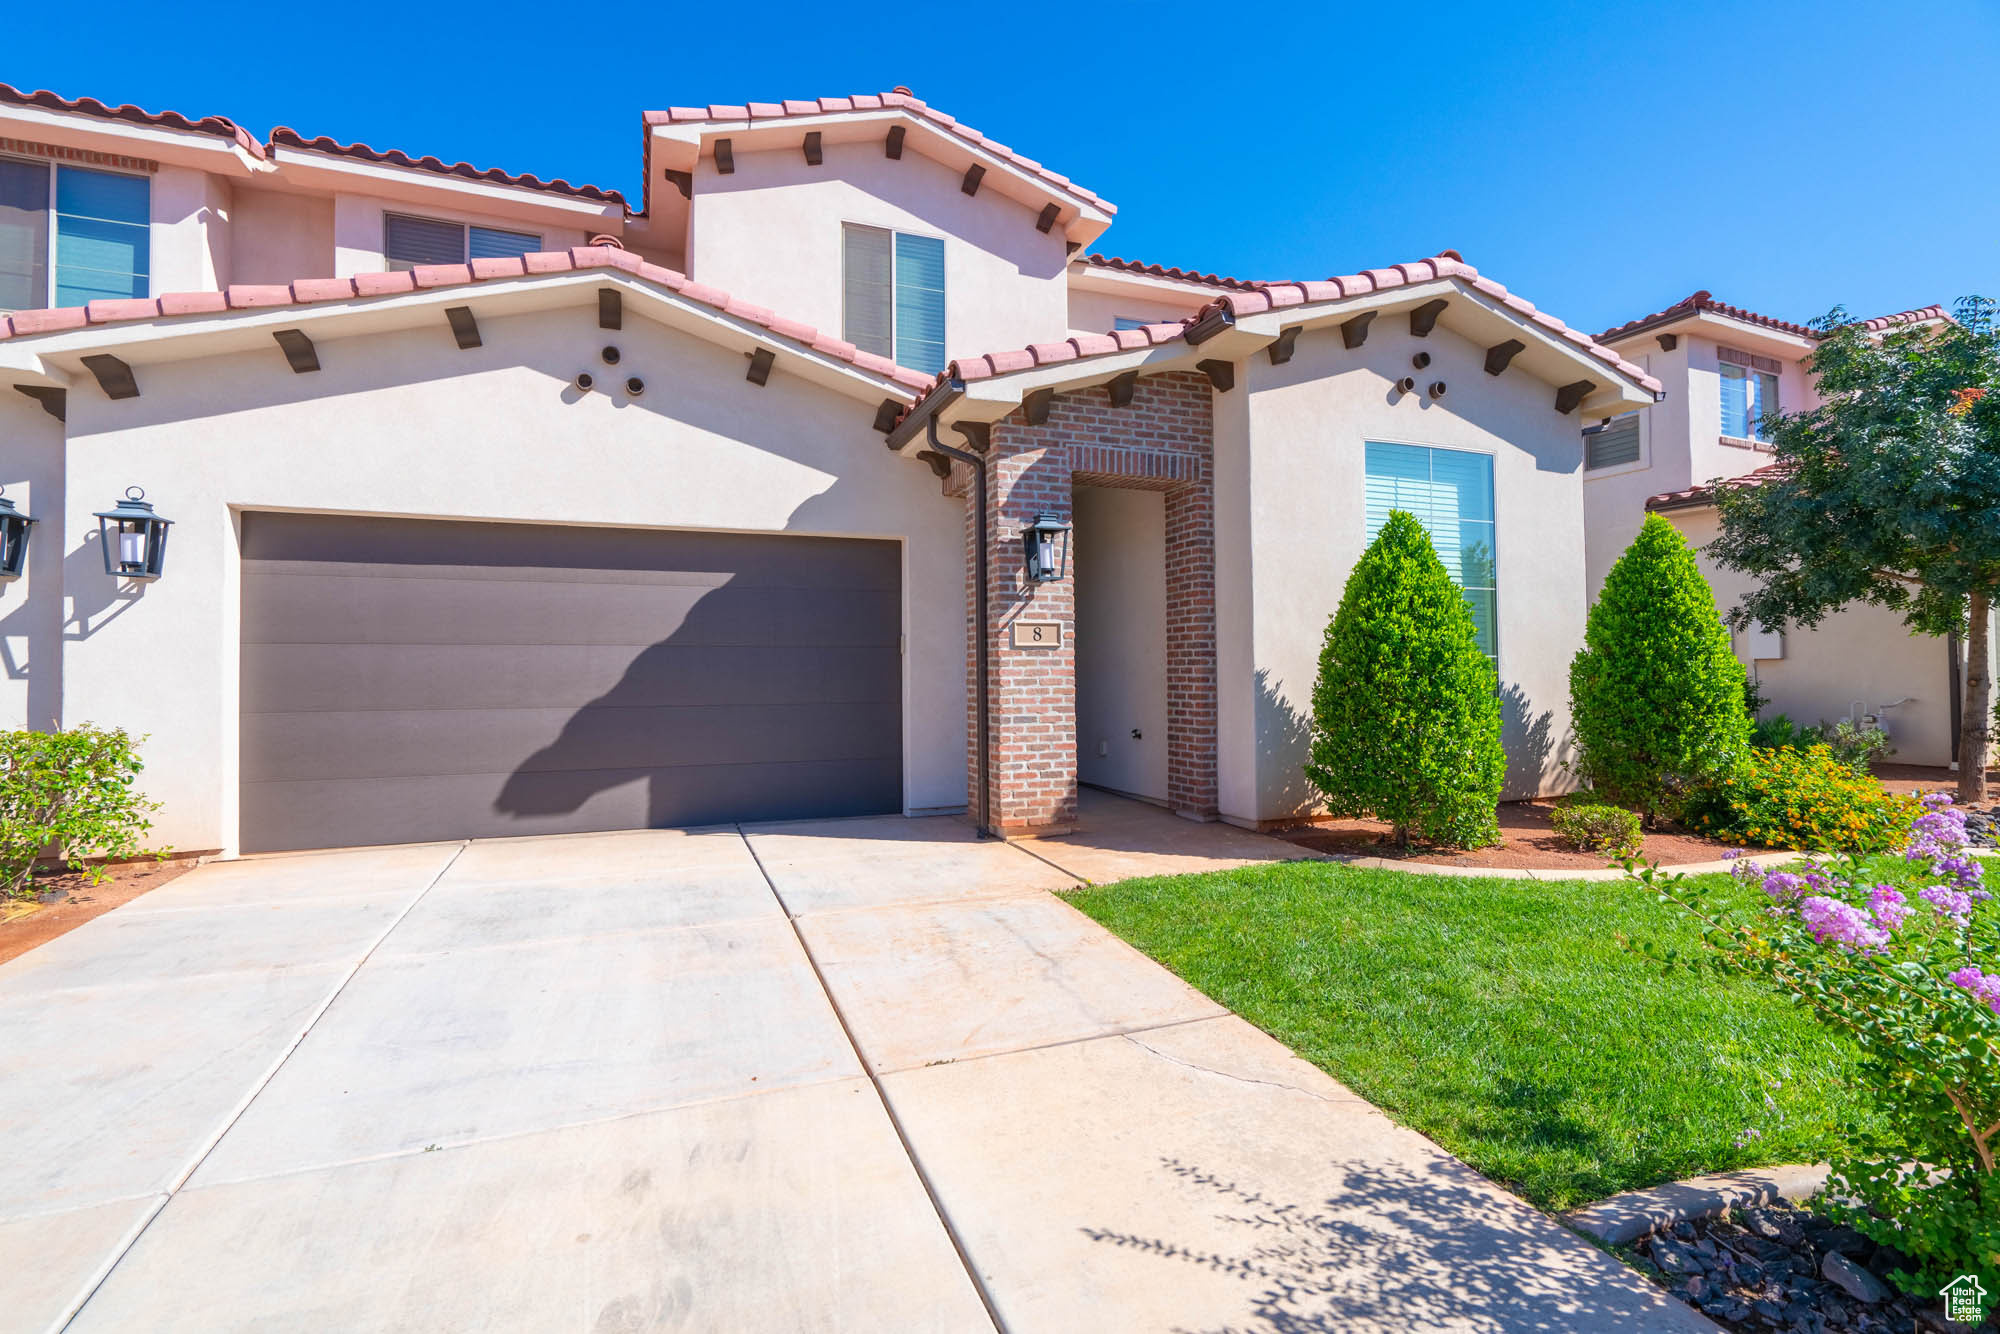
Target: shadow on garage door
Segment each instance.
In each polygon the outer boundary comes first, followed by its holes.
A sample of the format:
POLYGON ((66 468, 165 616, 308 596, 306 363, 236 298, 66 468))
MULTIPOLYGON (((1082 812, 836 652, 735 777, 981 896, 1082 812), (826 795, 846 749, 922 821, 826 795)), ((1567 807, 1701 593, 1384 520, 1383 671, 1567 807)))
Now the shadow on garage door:
POLYGON ((241 846, 250 851, 894 812, 901 809, 900 546, 891 541, 253 513, 243 515, 241 846))

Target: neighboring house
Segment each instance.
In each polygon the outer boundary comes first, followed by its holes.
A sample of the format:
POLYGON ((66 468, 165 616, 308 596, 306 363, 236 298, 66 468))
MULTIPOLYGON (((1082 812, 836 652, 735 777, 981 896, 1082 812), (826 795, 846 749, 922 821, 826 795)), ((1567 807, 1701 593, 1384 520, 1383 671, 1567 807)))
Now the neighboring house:
MULTIPOLYGON (((1750 486, 1772 460, 1759 423, 1766 414, 1808 409, 1818 402, 1807 363, 1818 339, 1812 329, 1717 302, 1701 290, 1673 306, 1598 335, 1598 340, 1645 368, 1666 387, 1660 406, 1595 422, 1584 439, 1589 589, 1592 600, 1649 511, 1664 514, 1699 548, 1719 532, 1712 494, 1720 481, 1750 486)), ((1802 724, 1849 719, 1876 721, 1888 732, 1899 762, 1942 766, 1955 760, 1963 653, 1960 645, 1910 633, 1896 614, 1859 604, 1825 619, 1816 629, 1752 627, 1734 634, 1737 653, 1762 684, 1768 715, 1783 712, 1802 724)), ((1752 581, 1703 554, 1701 564, 1724 611, 1736 605, 1752 581)), ((1933 306, 1867 321, 1872 328, 1946 319, 1941 307, 1933 306)))
POLYGON ((1079 780, 1157 801, 1193 818, 1260 824, 1311 809, 1300 775, 1319 642, 1351 567, 1392 505, 1423 518, 1464 587, 1505 691, 1512 795, 1557 789, 1568 670, 1585 614, 1581 427, 1657 401, 1650 375, 1446 254, 1322 281, 1253 284, 1091 256, 1113 206, 906 93, 646 113, 642 198, 279 132, 260 142, 233 124, 0 89, 0 266, 16 311, 1 324, 0 483, 36 519, 24 579, 0 587, 0 705, 9 724, 116 723, 143 735, 163 842, 234 851, 785 817, 971 809, 1007 834, 1071 828, 1079 780), (174 527, 157 582, 107 574, 96 519, 134 485, 174 527), (1023 544, 1043 515, 1054 528, 1060 579, 1028 581, 1023 544))

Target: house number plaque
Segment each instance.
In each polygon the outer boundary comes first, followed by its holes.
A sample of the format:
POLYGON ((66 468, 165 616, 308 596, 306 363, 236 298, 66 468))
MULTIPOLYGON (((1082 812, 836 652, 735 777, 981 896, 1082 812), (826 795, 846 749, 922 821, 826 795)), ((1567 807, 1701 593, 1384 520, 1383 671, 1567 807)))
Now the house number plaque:
POLYGON ((1051 621, 1014 621, 1011 626, 1011 645, 1017 649, 1059 649, 1063 642, 1063 623, 1051 621))

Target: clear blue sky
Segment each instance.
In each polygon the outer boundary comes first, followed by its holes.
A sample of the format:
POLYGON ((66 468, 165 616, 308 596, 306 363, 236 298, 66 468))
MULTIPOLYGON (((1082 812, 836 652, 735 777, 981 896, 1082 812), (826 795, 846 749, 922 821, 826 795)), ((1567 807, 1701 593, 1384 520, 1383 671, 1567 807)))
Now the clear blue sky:
POLYGON ((781 3, 453 7, 346 5, 337 31, 325 6, 97 6, 87 24, 109 40, 78 41, 77 13, 59 4, 15 6, 0 51, 0 82, 187 113, 227 115, 261 136, 273 126, 618 188, 637 198, 642 108, 881 91, 897 84, 1117 202, 1121 215, 1100 246, 1110 253, 1248 277, 1320 277, 1458 248, 1473 264, 1572 324, 1593 330, 1656 310, 1698 288, 1765 314, 1804 320, 1837 303, 1866 315, 2000 289, 2000 0, 1542 5, 1362 3, 1043 6, 857 6, 781 3))

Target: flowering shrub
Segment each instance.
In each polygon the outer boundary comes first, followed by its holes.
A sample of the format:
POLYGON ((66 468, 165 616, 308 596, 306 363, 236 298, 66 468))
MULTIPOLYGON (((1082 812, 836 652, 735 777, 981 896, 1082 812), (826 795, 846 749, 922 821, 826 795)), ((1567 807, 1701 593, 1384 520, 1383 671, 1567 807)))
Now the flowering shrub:
POLYGON ((1635 856, 1642 846, 1641 819, 1636 813, 1616 806, 1585 801, 1557 806, 1550 819, 1555 834, 1566 845, 1582 851, 1599 851, 1614 857, 1635 856))
POLYGON ((1692 829, 1721 838, 1765 846, 1863 854, 1895 850, 1919 808, 1914 797, 1886 792, 1876 780, 1845 765, 1825 744, 1801 748, 1750 750, 1737 766, 1693 795, 1683 807, 1682 818, 1692 829))
POLYGON ((1627 875, 1699 922, 1704 949, 1692 960, 1647 945, 1639 948, 1672 966, 1704 967, 1763 979, 1857 1042, 1864 1058, 1868 1095, 1880 1102, 1897 1141, 1853 1144, 1834 1158, 1825 1208, 1866 1235, 1908 1257, 1893 1277, 1914 1295, 1927 1297, 1961 1274, 1976 1274, 1989 1291, 2000 1292, 2000 970, 2000 913, 1983 884, 1982 865, 1966 853, 1965 818, 1942 794, 1925 798, 1906 835, 1903 857, 1922 886, 1911 893, 1865 874, 1863 864, 1846 855, 1767 873, 1753 863, 1738 862, 1736 878, 1763 891, 1762 908, 1733 909, 1713 887, 1627 862, 1627 875))
POLYGON ((35 863, 52 851, 95 884, 105 873, 84 860, 90 856, 132 856, 150 823, 146 816, 158 807, 141 795, 134 781, 143 768, 134 740, 121 729, 103 730, 86 724, 58 732, 18 731, 0 732, 0 898, 32 893, 35 863))

